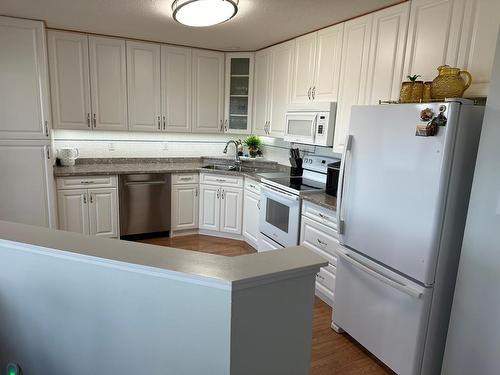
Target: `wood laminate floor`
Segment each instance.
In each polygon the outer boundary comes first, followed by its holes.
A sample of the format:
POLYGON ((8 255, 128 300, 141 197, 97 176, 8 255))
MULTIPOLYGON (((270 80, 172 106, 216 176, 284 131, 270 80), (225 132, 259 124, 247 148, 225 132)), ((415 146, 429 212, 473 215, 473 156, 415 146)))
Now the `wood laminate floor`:
MULTIPOLYGON (((332 309, 320 299, 316 298, 314 311, 312 351, 311 375, 377 375, 394 374, 389 370, 352 338, 345 334, 339 335, 330 328, 332 309)), ((172 247, 226 256, 236 256, 257 252, 254 248, 242 241, 201 235, 191 235, 171 238, 166 237, 143 240, 141 242, 157 245, 172 247)))

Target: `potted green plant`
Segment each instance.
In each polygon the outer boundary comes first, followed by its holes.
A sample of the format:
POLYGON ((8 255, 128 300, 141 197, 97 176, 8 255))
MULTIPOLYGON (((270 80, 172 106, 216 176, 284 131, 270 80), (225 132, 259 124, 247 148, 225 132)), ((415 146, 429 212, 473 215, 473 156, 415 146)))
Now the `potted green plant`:
POLYGON ((249 153, 252 158, 254 158, 257 156, 259 149, 262 145, 262 141, 259 136, 253 134, 246 137, 243 143, 248 147, 249 153))

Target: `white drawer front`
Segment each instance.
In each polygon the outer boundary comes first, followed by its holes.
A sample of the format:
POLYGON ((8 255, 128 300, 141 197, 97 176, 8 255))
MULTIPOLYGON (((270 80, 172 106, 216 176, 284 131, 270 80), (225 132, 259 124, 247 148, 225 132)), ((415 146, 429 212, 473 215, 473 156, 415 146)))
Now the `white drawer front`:
POLYGON ((172 175, 172 184, 176 185, 179 184, 187 184, 198 183, 199 181, 199 177, 198 173, 183 173, 181 174, 176 174, 172 175))
POLYGON ((223 175, 208 173, 203 173, 200 175, 201 183, 233 187, 243 187, 243 178, 238 176, 228 175, 223 175))
POLYGON ((244 185, 246 190, 250 191, 256 194, 260 195, 260 182, 257 181, 250 178, 245 178, 244 185))
POLYGON ((305 246, 316 252, 320 255, 328 259, 329 263, 335 266, 337 263, 337 250, 340 245, 337 238, 337 232, 333 229, 312 220, 302 215, 300 241, 301 245, 305 246))
POLYGON ((327 226, 336 230, 337 228, 337 224, 336 213, 334 210, 330 210, 311 203, 306 201, 302 205, 302 215, 321 223, 327 226))
POLYGON ((333 295, 335 288, 336 274, 335 276, 336 271, 335 267, 329 265, 321 268, 319 272, 316 276, 316 281, 322 285, 329 290, 333 295))
POLYGON ((117 187, 117 176, 76 176, 72 177, 67 177, 57 178, 57 189, 71 189, 92 188, 117 187))

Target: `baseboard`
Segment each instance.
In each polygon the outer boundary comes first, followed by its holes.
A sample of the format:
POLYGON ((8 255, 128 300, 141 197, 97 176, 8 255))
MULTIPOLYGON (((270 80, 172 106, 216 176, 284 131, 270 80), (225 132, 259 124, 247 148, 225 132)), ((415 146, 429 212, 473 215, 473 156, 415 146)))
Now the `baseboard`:
POLYGON ((222 233, 223 232, 204 230, 200 229, 198 232, 199 234, 204 235, 223 238, 232 239, 244 241, 244 237, 240 234, 222 233))
POLYGON ((198 229, 187 229, 185 230, 171 231, 170 233, 170 237, 175 237, 191 235, 200 233, 198 229))

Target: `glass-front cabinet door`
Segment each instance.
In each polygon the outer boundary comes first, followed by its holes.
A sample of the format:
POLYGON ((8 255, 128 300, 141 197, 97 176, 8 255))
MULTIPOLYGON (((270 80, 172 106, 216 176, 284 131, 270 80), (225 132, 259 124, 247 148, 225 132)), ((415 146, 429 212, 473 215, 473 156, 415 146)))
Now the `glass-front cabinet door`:
POLYGON ((226 56, 226 78, 225 82, 226 86, 225 93, 226 94, 225 105, 224 133, 245 134, 250 133, 252 120, 251 116, 253 89, 254 53, 228 53, 226 56))

